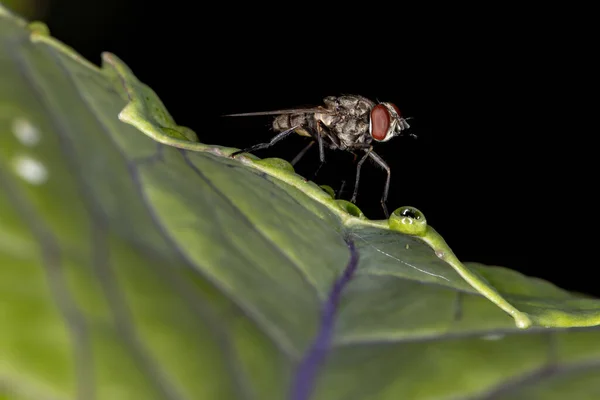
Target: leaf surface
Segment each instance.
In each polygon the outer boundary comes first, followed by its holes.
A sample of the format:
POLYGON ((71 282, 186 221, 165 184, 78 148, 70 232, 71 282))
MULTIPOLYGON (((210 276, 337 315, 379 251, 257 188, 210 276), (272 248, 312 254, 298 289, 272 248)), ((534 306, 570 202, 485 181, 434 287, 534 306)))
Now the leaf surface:
POLYGON ((192 130, 177 125, 155 93, 139 81, 116 56, 105 52, 101 69, 51 37, 42 24, 28 24, 0 9, 0 299, 0 396, 9 399, 354 399, 558 398, 594 398, 600 390, 600 301, 564 291, 552 284, 504 268, 461 263, 418 210, 400 208, 389 221, 369 221, 354 205, 333 199, 327 191, 295 174, 288 163, 277 159, 261 160, 253 156, 228 157, 235 149, 202 144, 192 130))

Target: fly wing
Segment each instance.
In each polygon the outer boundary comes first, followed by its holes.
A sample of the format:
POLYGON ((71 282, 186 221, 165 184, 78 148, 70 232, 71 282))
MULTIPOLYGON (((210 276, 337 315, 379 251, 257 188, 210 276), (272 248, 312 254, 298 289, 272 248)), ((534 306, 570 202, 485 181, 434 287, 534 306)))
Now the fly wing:
POLYGON ((328 114, 333 113, 333 111, 323 107, 319 106, 320 107, 299 108, 279 110, 258 112, 243 113, 231 114, 223 115, 223 117, 248 116, 257 116, 272 115, 295 114, 304 114, 317 113, 328 114))

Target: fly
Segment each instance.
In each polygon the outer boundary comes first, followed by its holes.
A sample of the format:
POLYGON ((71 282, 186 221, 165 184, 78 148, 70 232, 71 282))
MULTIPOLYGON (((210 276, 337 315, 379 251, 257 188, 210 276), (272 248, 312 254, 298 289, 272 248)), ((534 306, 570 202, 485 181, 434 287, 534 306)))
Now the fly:
POLYGON ((262 143, 234 152, 231 156, 268 148, 280 141, 294 132, 313 139, 294 159, 290 164, 295 165, 316 141, 319 147, 320 167, 325 161, 325 155, 324 148, 353 152, 360 151, 365 153, 358 162, 357 167, 354 192, 350 202, 355 203, 357 197, 361 166, 369 157, 387 172, 387 177, 381 201, 382 207, 386 217, 390 217, 386 205, 390 184, 391 170, 387 164, 373 149, 373 142, 386 142, 393 138, 402 134, 410 127, 398 108, 393 103, 385 102, 376 103, 371 100, 359 95, 345 95, 343 96, 329 96, 324 99, 324 106, 235 114, 230 114, 225 116, 246 116, 275 115, 273 122, 273 130, 279 133, 267 143, 262 143))

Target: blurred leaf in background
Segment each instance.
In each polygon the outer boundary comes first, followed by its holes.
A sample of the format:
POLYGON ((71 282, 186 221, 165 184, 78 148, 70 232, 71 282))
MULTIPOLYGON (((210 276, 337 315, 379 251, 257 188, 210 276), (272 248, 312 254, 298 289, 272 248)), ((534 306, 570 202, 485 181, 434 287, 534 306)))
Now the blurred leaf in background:
POLYGON ((25 18, 31 20, 43 19, 47 14, 50 4, 54 0, 3 0, 4 5, 13 12, 17 14, 21 15, 25 18))

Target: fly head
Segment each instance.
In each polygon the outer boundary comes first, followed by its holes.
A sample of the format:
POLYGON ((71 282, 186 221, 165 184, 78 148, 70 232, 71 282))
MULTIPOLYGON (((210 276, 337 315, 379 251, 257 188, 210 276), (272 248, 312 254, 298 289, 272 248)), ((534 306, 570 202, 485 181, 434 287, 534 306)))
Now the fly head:
POLYGON ((395 104, 387 102, 383 102, 378 104, 372 108, 369 121, 369 132, 373 139, 378 142, 385 142, 401 134, 411 126, 406 122, 406 118, 402 117, 401 112, 395 104))

